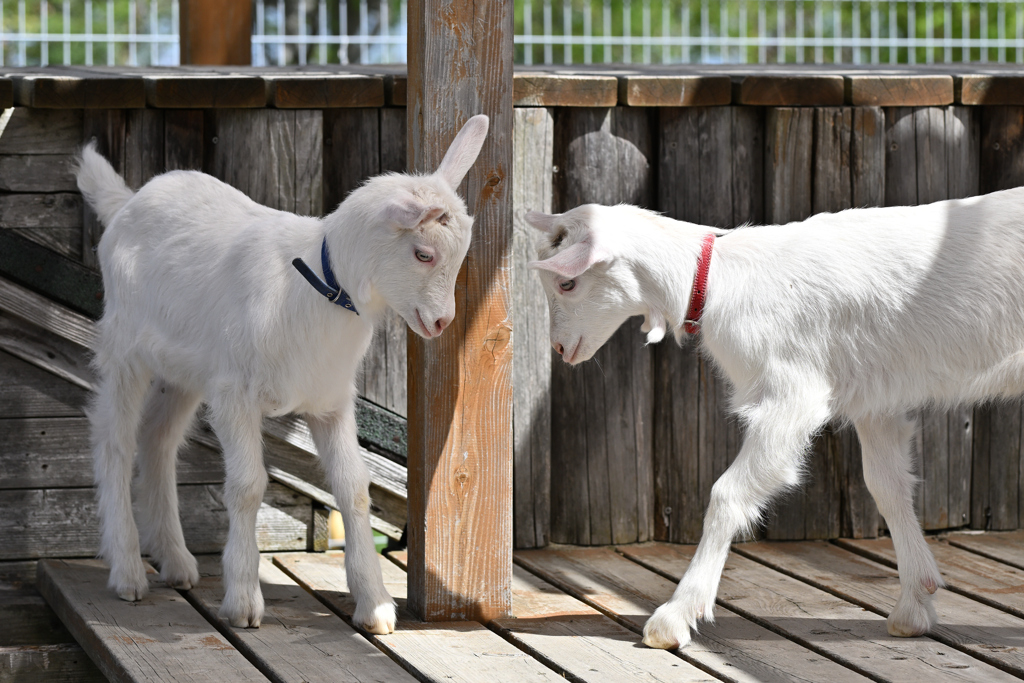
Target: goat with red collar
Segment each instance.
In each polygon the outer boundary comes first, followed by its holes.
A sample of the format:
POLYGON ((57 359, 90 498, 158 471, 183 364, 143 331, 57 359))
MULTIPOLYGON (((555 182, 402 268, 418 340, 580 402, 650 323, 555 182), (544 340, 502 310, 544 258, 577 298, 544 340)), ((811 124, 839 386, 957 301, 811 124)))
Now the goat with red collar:
POLYGON ((552 344, 567 363, 578 364, 592 357, 627 317, 644 315, 648 342, 658 342, 671 330, 679 341, 691 334, 732 385, 732 409, 744 425, 744 441, 735 461, 713 486, 700 546, 672 598, 655 612, 644 627, 644 643, 666 649, 686 646, 701 619, 711 622, 719 580, 733 538, 757 524, 773 497, 798 485, 811 437, 832 419, 853 423, 862 445, 864 478, 892 535, 898 558, 902 594, 887 621, 891 635, 917 637, 937 623, 931 595, 944 583, 915 516, 909 413, 924 406, 951 407, 1024 393, 1024 187, 978 197, 940 202, 926 206, 854 209, 784 225, 721 230, 678 221, 631 206, 583 205, 558 216, 532 212, 526 219, 545 234, 537 267, 549 297, 552 344))

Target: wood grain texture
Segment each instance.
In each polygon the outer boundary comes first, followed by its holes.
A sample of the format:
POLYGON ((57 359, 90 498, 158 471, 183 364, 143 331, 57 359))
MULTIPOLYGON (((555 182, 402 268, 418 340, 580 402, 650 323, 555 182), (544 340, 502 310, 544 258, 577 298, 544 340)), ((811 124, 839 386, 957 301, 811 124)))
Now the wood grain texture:
POLYGON ((83 112, 79 109, 60 110, 33 109, 16 106, 0 138, 0 154, 62 154, 71 155, 76 153, 82 141, 83 112))
POLYGON ((0 646, 0 683, 107 683, 107 679, 89 658, 85 651, 77 644, 68 642, 57 644, 38 644, 15 646, 0 646))
POLYGON ((40 595, 32 589, 15 587, 4 577, 0 576, 0 612, 5 616, 0 622, 0 647, 15 646, 50 645, 73 643, 75 641, 40 595))
POLYGON ((30 194, 24 193, 0 195, 0 228, 65 229, 81 229, 83 225, 82 213, 84 204, 80 194, 67 192, 45 194, 35 193, 30 194))
POLYGON ((237 64, 241 65, 250 64, 251 58, 252 4, 243 0, 224 0, 214 3, 197 0, 182 0, 180 12, 180 59, 182 64, 223 65, 237 64))
POLYGON ((873 74, 845 76, 846 103, 855 106, 898 106, 902 107, 931 106, 942 106, 952 104, 954 100, 953 85, 953 77, 948 75, 932 75, 916 74, 912 76, 873 74))
POLYGON ((176 109, 164 111, 164 167, 165 171, 178 170, 202 170, 204 154, 204 116, 201 110, 176 109))
POLYGON ((204 128, 204 137, 214 143, 205 152, 204 170, 245 193, 255 201, 269 207, 306 215, 320 215, 323 207, 322 188, 323 169, 322 114, 318 111, 224 109, 207 112, 204 128))
POLYGON ((0 352, 0 378, 4 378, 0 385, 0 416, 7 418, 55 417, 78 417, 83 415, 87 397, 86 391, 5 352, 0 352))
MULTIPOLYGON (((551 541, 591 545, 651 539, 653 532, 652 500, 653 476, 651 407, 652 351, 641 344, 640 319, 631 319, 595 354, 594 361, 574 368, 556 358, 552 370, 552 483, 552 514, 551 541)), ((621 107, 612 109, 572 109, 555 111, 554 162, 556 167, 554 209, 561 212, 583 203, 654 205, 654 152, 648 111, 621 107)))
POLYGON ((544 107, 563 106, 586 107, 602 107, 615 106, 618 100, 618 80, 612 76, 584 75, 561 75, 528 72, 516 74, 513 79, 513 105, 519 107, 544 107))
MULTIPOLYGON (((952 670, 951 680, 972 680, 993 675, 1000 679, 1009 680, 1007 675, 951 648, 942 648, 927 639, 904 639, 891 637, 886 630, 885 619, 862 608, 733 552, 728 558, 719 588, 718 599, 721 604, 835 661, 876 680, 925 681, 935 676, 935 658, 942 657, 943 668, 952 670)), ((654 545, 623 548, 624 555, 672 579, 681 579, 695 552, 694 546, 654 545)))
POLYGON ((851 141, 851 161, 852 203, 854 207, 884 206, 885 188, 885 121, 883 109, 876 107, 855 107, 853 111, 853 125, 851 141))
POLYGON ((957 104, 970 105, 1024 105, 1024 76, 1015 74, 997 75, 993 74, 983 75, 964 75, 954 77, 955 100, 957 104))
POLYGON ((550 324, 546 296, 538 276, 529 269, 527 264, 536 258, 535 243, 540 234, 524 220, 528 210, 552 212, 553 152, 554 119, 550 108, 516 108, 514 115, 513 218, 513 317, 516 327, 516 359, 513 368, 514 481, 515 548, 544 547, 550 538, 551 490, 551 377, 552 351, 549 339, 550 324))
POLYGON ((242 75, 222 75, 170 71, 163 73, 147 73, 144 78, 146 103, 149 107, 173 109, 263 108, 267 103, 267 86, 262 78, 242 75))
POLYGON ((292 74, 260 74, 266 86, 268 106, 293 109, 325 109, 343 107, 382 107, 385 102, 383 77, 358 74, 347 74, 304 72, 292 74))
POLYGON ((147 183, 151 178, 164 172, 165 168, 165 156, 164 145, 165 139, 164 112, 151 109, 127 110, 125 117, 124 166, 124 180, 130 188, 137 190, 147 183))
POLYGON ((677 75, 669 76, 638 75, 619 77, 619 104, 631 106, 713 106, 730 104, 732 96, 732 81, 727 75, 677 75))
MULTIPOLYGON (((513 616, 492 621, 489 626, 505 638, 566 678, 581 681, 619 681, 639 676, 651 681, 704 681, 717 680, 666 651, 637 647, 638 638, 633 632, 518 565, 514 565, 512 586, 513 596, 513 616)), ((393 551, 386 554, 390 560, 403 569, 407 566, 407 551, 393 551)))
POLYGON ((733 91, 732 100, 734 104, 762 106, 841 106, 844 102, 844 83, 842 75, 824 75, 752 74, 733 77, 733 91))
MULTIPOLYGON (((710 498, 710 488, 739 452, 740 435, 737 423, 727 417, 728 384, 714 373, 710 363, 700 358, 695 345, 687 344, 681 352, 673 343, 663 343, 654 348, 654 505, 656 538, 678 542, 694 542, 700 539, 703 515, 710 498)), ((659 208, 674 219, 726 228, 763 220, 763 118, 755 108, 667 108, 660 110, 659 208)))
POLYGON ((1001 533, 950 533, 946 540, 953 546, 965 549, 982 556, 990 558, 1019 569, 1024 569, 1024 531, 1013 531, 1001 533))
MULTIPOLYGON (((702 624, 699 636, 676 654, 688 662, 725 680, 736 681, 865 681, 864 677, 746 619, 729 609, 718 606, 714 624, 702 624)), ((586 549, 565 547, 516 552, 516 562, 566 592, 609 616, 636 633, 640 633, 647 618, 656 607, 672 595, 676 584, 607 548, 586 549)))
MULTIPOLYGON (((126 113, 123 109, 97 109, 84 112, 82 137, 84 142, 95 141, 97 152, 106 158, 116 172, 123 177, 125 169, 126 113)), ((103 232, 104 227, 100 222, 94 210, 78 197, 84 208, 78 212, 82 217, 82 264, 94 270, 99 271, 98 258, 95 251, 103 232)))
POLYGON ((472 115, 483 113, 490 117, 489 133, 480 154, 461 186, 470 214, 475 216, 474 237, 455 286, 456 315, 444 335, 428 343, 409 331, 408 359, 410 608, 426 620, 476 619, 487 620, 509 613, 513 537, 512 322, 511 318, 513 117, 512 32, 512 3, 451 4, 440 0, 429 0, 409 6, 408 53, 408 170, 425 173, 435 170, 457 131, 472 115))
POLYGON ((9 73, 14 85, 14 104, 18 106, 45 109, 124 109, 145 107, 146 101, 143 80, 137 75, 133 75, 68 66, 53 66, 38 70, 28 70, 9 73))
POLYGON ((813 137, 814 110, 809 108, 769 108, 766 113, 765 130, 765 221, 777 224, 806 219, 812 212, 812 163, 811 146, 805 143, 813 137))
POLYGON ((259 582, 266 607, 259 629, 235 629, 218 616, 224 591, 220 559, 215 556, 199 557, 200 583, 185 594, 191 604, 262 672, 283 683, 313 683, 342 680, 363 683, 378 683, 415 680, 342 620, 330 612, 276 566, 268 556, 260 557, 259 582))
MULTIPOLYGON (((1001 678, 1007 675, 991 667, 996 667, 1020 677, 1024 660, 1020 647, 1024 639, 1024 623, 1018 618, 950 591, 939 590, 932 599, 938 616, 938 624, 927 637, 943 645, 932 644, 932 652, 943 652, 943 661, 951 664, 933 670, 933 676, 939 673, 951 680, 988 680, 989 675, 1001 678), (953 658, 945 660, 950 654, 951 647, 976 659, 953 664, 959 653, 952 651, 953 658)), ((895 605, 900 589, 896 571, 828 543, 817 541, 780 544, 760 543, 735 545, 734 551, 882 616, 886 616, 895 605)))
MULTIPOLYGON (((0 560, 95 556, 99 546, 98 516, 95 490, 90 488, 0 490, 0 560)), ((257 516, 257 543, 264 551, 306 550, 312 535, 312 507, 309 499, 279 484, 270 483, 257 516)), ((187 546, 194 553, 219 553, 227 539, 228 521, 221 487, 213 485, 180 485, 178 489, 181 522, 187 546)))
MULTIPOLYGON (((92 486, 94 480, 92 450, 89 441, 89 425, 87 419, 80 417, 55 417, 49 418, 0 418, 0 489, 36 489, 92 486)), ((219 483, 224 479, 223 465, 220 453, 199 444, 187 443, 178 454, 177 481, 182 484, 219 483)))
POLYGON ((106 586, 108 571, 99 560, 52 560, 39 563, 40 592, 110 682, 203 680, 234 681, 266 681, 265 677, 203 619, 177 592, 158 583, 155 574, 150 574, 150 592, 142 601, 131 603, 119 600, 106 586))
POLYGON ((77 192, 77 186, 71 169, 72 155, 63 154, 45 155, 0 155, 0 191, 41 193, 48 192, 77 192))
MULTIPOLYGON (((934 537, 928 537, 928 546, 936 560, 947 589, 1010 613, 1024 619, 1024 570, 1013 567, 940 541, 934 537)), ((840 545, 892 568, 896 568, 896 554, 891 538, 881 538, 873 540, 839 540, 840 545)))
MULTIPOLYGON (((469 683, 483 680, 494 681, 557 681, 561 677, 477 622, 463 621, 425 623, 416 619, 407 607, 407 573, 383 556, 379 556, 385 586, 398 605, 399 619, 395 633, 383 637, 363 634, 420 681, 462 681, 469 683)), ((289 554, 275 556, 274 563, 329 608, 348 622, 355 609, 343 564, 343 554, 332 552, 323 555, 289 554)))
POLYGON ((91 346, 95 338, 95 330, 93 321, 87 317, 66 308, 41 295, 0 276, 0 309, 52 333, 80 347, 87 348, 91 346))

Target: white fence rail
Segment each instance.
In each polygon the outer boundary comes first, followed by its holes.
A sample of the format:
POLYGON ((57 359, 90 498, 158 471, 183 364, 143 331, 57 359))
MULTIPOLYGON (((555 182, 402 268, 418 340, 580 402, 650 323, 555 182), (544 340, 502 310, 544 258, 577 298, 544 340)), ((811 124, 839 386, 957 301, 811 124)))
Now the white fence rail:
MULTIPOLYGON (((973 62, 1024 63, 1024 1, 976 0, 961 2, 901 0, 515 0, 515 62, 528 64, 625 63, 824 63, 883 64, 973 62)), ((178 0, 0 0, 0 65, 71 64, 173 65, 179 63, 178 0)), ((404 63, 406 58, 407 0, 253 0, 252 64, 259 65, 350 63, 404 63)))

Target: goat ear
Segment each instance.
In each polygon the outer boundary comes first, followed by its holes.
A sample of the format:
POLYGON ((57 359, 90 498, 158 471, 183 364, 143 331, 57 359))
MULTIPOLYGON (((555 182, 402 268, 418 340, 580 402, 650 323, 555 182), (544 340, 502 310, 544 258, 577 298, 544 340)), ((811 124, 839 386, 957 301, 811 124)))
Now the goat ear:
POLYGON ((385 216, 388 222, 401 229, 411 230, 426 222, 440 217, 444 212, 444 208, 437 205, 427 205, 409 193, 403 193, 389 200, 384 209, 385 216))
POLYGON ((545 233, 549 234, 554 230, 557 216, 537 211, 529 211, 525 217, 527 222, 535 228, 545 233))
POLYGON ((607 251, 596 246, 588 239, 572 245, 550 258, 543 261, 534 261, 527 264, 530 268, 550 271, 566 279, 573 279, 585 272, 596 263, 610 259, 610 255, 607 251))
POLYGON ((469 119, 454 139, 437 170, 437 175, 441 176, 453 190, 458 188, 468 171, 476 160, 486 137, 489 126, 489 118, 485 115, 478 115, 469 119))

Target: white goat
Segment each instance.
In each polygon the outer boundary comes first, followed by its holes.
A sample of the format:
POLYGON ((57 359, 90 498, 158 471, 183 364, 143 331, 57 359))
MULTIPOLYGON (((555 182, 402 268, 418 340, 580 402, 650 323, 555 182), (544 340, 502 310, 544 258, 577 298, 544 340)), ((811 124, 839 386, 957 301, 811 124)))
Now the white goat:
POLYGON ((1024 394, 1024 187, 974 198, 940 202, 926 206, 861 209, 818 215, 799 223, 725 231, 677 221, 630 206, 581 206, 557 216, 531 212, 527 220, 547 234, 537 263, 549 298, 552 345, 572 365, 589 359, 627 317, 644 314, 649 341, 658 341, 669 328, 682 338, 702 242, 707 233, 719 235, 712 252, 699 342, 734 387, 732 406, 746 427, 739 456, 713 487, 699 548, 672 598, 654 613, 645 626, 644 643, 666 649, 687 645, 699 619, 711 621, 721 573, 733 538, 756 523, 772 497, 798 484, 810 437, 834 417, 854 424, 861 443, 865 481, 889 527, 898 556, 902 593, 887 622, 891 635, 914 636, 927 632, 937 622, 930 597, 943 582, 914 514, 910 411, 928 405, 944 407, 1024 394))
POLYGON ((477 156, 488 132, 487 116, 476 116, 461 129, 434 175, 386 175, 369 180, 323 220, 265 208, 216 178, 197 172, 171 172, 155 178, 134 194, 91 144, 83 149, 77 176, 78 186, 107 229, 98 245, 106 298, 93 360, 100 379, 90 414, 101 525, 101 553, 111 566, 109 584, 123 600, 136 601, 145 595, 148 585, 139 549, 149 552, 167 585, 187 589, 199 580, 196 561, 186 548, 179 519, 175 475, 176 454, 203 399, 224 452, 229 533, 223 556, 225 595, 220 614, 235 627, 258 627, 265 609, 259 586, 255 523, 268 480, 262 461, 261 418, 295 412, 304 414, 342 514, 347 534, 346 568, 356 605, 355 622, 380 635, 395 630, 395 605, 383 585, 368 519, 368 471, 359 453, 354 413, 355 379, 380 315, 390 306, 423 338, 439 336, 455 314, 454 284, 471 239, 472 220, 456 190, 477 156), (331 304, 292 267, 294 258, 319 267, 322 251, 357 312, 331 304), (139 531, 132 517, 130 482, 136 445, 138 453, 139 531))

